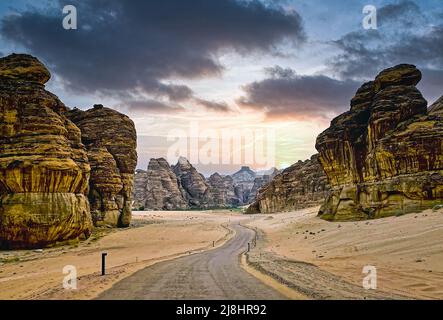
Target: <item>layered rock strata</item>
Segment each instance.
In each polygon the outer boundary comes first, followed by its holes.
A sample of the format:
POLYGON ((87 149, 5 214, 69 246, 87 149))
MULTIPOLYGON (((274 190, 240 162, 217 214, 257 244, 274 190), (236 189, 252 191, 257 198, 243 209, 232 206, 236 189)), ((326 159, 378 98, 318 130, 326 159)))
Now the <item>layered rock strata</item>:
POLYGON ((148 168, 146 175, 146 181, 144 193, 145 194, 144 205, 144 210, 183 210, 188 209, 188 204, 185 198, 185 193, 181 185, 179 180, 166 160, 162 158, 158 159, 151 159, 148 168))
POLYGON ((265 175, 257 174, 248 167, 243 167, 233 175, 222 175, 215 173, 208 178, 199 173, 193 165, 185 158, 181 157, 176 164, 170 167, 165 159, 151 159, 148 171, 137 170, 135 178, 135 186, 133 194, 133 209, 138 210, 171 210, 232 208, 245 205, 253 201, 258 190, 279 172, 274 168, 265 175))
POLYGON ((92 228, 92 224, 89 205, 86 195, 90 171, 90 167, 85 148, 81 141, 81 131, 65 115, 67 108, 56 96, 45 90, 45 84, 50 78, 49 70, 33 56, 14 54, 0 59, 0 241, 0 246, 4 248, 33 248, 90 235, 92 228))
POLYGON ((233 178, 230 176, 222 176, 217 173, 212 174, 207 181, 210 187, 211 191, 212 199, 211 203, 213 207, 221 208, 228 207, 236 207, 242 204, 240 198, 237 196, 233 178))
POLYGON ((146 188, 147 184, 147 171, 139 169, 138 168, 135 172, 134 181, 133 196, 132 197, 133 201, 132 206, 135 210, 139 210, 141 211, 145 209, 146 188))
POLYGON ((253 189, 255 180, 257 176, 255 172, 251 170, 248 166, 243 166, 240 170, 232 174, 232 178, 235 184, 235 191, 236 195, 239 199, 242 204, 247 204, 250 198, 250 194, 252 189, 253 189))
POLYGON ((91 109, 84 111, 77 109, 70 110, 67 115, 71 120, 81 131, 81 139, 87 150, 88 157, 91 167, 91 173, 88 196, 90 204, 92 217, 96 226, 107 225, 122 227, 128 226, 131 220, 132 192, 134 181, 134 173, 137 161, 136 144, 136 133, 134 123, 129 117, 109 108, 100 105, 96 105, 91 109))
POLYGON ((331 121, 331 126, 317 137, 316 147, 319 152, 319 158, 332 189, 320 210, 319 215, 326 220, 354 220, 384 217, 422 210, 443 202, 443 123, 441 99, 427 111, 427 103, 416 86, 421 79, 421 73, 414 65, 399 65, 382 71, 373 81, 364 84, 357 92, 351 103, 351 109, 331 121))
POLYGON ((275 167, 270 173, 271 174, 266 174, 259 176, 257 176, 254 180, 253 186, 252 187, 248 194, 247 201, 246 203, 251 204, 256 200, 258 194, 260 189, 272 181, 272 179, 280 173, 275 167))
POLYGON ((177 164, 172 167, 172 168, 180 183, 184 191, 184 195, 186 200, 191 208, 199 208, 201 209, 213 207, 212 194, 209 185, 206 181, 205 177, 196 170, 185 157, 179 157, 177 164))
POLYGON ((329 187, 327 183, 327 179, 318 161, 318 155, 314 155, 309 159, 305 161, 299 161, 275 176, 270 182, 259 189, 255 200, 248 208, 246 212, 250 214, 259 213, 266 213, 287 212, 303 208, 320 204, 325 198, 328 193, 329 187))
POLYGON ((136 137, 134 125, 129 118, 115 111, 99 105, 88 111, 70 110, 56 96, 45 90, 45 83, 50 79, 50 72, 33 56, 13 54, 0 60, 0 246, 8 248, 26 248, 41 247, 72 239, 89 236, 94 223, 100 225, 126 226, 130 224, 131 213, 133 177, 137 159, 136 150, 136 137))

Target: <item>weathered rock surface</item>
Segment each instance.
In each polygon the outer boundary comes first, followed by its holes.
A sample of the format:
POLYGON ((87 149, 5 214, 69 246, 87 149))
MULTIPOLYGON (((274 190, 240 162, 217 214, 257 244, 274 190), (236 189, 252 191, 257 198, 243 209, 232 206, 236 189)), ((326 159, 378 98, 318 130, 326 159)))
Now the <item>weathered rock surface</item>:
POLYGON ((191 208, 210 208, 214 206, 213 204, 211 191, 209 185, 206 181, 205 177, 196 170, 185 157, 180 157, 176 165, 172 166, 172 168, 178 179, 184 191, 184 195, 186 200, 191 208))
POLYGON ((85 111, 74 109, 67 112, 67 116, 80 128, 82 142, 86 146, 88 157, 91 167, 91 173, 88 196, 90 204, 92 217, 95 225, 107 225, 123 227, 128 226, 131 220, 132 192, 134 181, 134 173, 137 161, 136 144, 136 133, 134 124, 130 118, 114 110, 96 104, 92 109, 85 111))
POLYGON ((255 202, 256 199, 260 189, 266 185, 276 176, 281 172, 275 168, 274 168, 268 173, 270 174, 266 174, 258 176, 254 179, 254 183, 248 195, 246 204, 250 204, 254 202, 255 202))
POLYGON ((6 248, 28 248, 41 247, 58 242, 89 235, 92 229, 92 224, 88 201, 85 195, 87 191, 90 169, 85 148, 81 141, 81 132, 64 114, 67 108, 56 96, 45 90, 44 85, 50 78, 49 70, 35 58, 31 56, 14 54, 0 59, 0 240, 0 246, 6 248))
POLYGON ((442 114, 443 112, 443 96, 441 97, 429 107, 429 113, 430 115, 435 114, 442 114))
POLYGON ((254 185, 254 182, 256 177, 256 173, 247 166, 243 166, 241 169, 232 175, 233 180, 235 184, 235 191, 237 196, 242 204, 248 203, 250 196, 251 191, 254 185))
POLYGON ((145 190, 144 209, 147 210, 183 210, 188 209, 188 205, 185 199, 184 191, 181 186, 179 180, 166 160, 162 158, 158 159, 151 159, 147 170, 145 190))
POLYGON ((134 185, 132 197, 133 201, 132 206, 135 210, 144 210, 146 194, 147 178, 147 171, 139 169, 138 168, 135 172, 134 181, 134 185))
POLYGON ((207 179, 192 166, 186 158, 181 157, 176 165, 170 167, 165 159, 151 159, 148 171, 137 170, 135 177, 135 186, 133 194, 133 209, 138 210, 167 210, 200 209, 231 208, 241 206, 253 201, 256 193, 261 187, 272 179, 279 171, 274 168, 269 171, 269 175, 258 175, 248 167, 244 167, 233 175, 221 175, 215 172, 207 179), (178 191, 175 187, 176 179, 178 184, 178 191), (155 197, 152 192, 147 190, 155 190, 155 197), (161 164, 157 163, 161 160, 161 164))
POLYGON ((259 190, 255 200, 247 209, 247 213, 265 213, 286 212, 317 205, 323 201, 328 193, 329 187, 327 183, 327 179, 318 161, 318 155, 313 155, 310 160, 303 161, 299 161, 275 176, 268 184, 266 184, 259 190))
POLYGON ((319 152, 319 158, 332 189, 320 210, 319 215, 326 220, 350 220, 376 218, 407 213, 433 207, 443 201, 443 120, 440 99, 427 112, 427 102, 415 86, 421 79, 421 72, 412 65, 399 65, 382 71, 374 81, 366 83, 358 90, 351 102, 351 109, 333 120, 330 127, 317 137, 316 147, 319 152))
POLYGON ((236 194, 236 192, 233 178, 230 176, 222 176, 217 173, 212 174, 207 181, 210 187, 212 197, 211 202, 212 206, 217 208, 232 207, 236 207, 242 204, 241 201, 236 194))

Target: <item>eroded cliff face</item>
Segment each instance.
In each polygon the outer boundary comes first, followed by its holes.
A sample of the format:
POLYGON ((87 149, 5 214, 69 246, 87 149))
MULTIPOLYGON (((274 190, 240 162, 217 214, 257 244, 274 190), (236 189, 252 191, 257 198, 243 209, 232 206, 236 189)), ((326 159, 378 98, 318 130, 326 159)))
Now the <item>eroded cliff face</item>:
POLYGON ((92 229, 92 223, 88 201, 85 195, 87 191, 90 168, 85 148, 81 141, 81 132, 64 114, 67 109, 56 96, 45 90, 44 85, 50 78, 48 70, 35 57, 15 54, 0 59, 0 240, 0 246, 4 248, 34 248, 84 236, 88 237, 92 229))
POLYGON ((247 204, 252 204, 256 199, 259 192, 261 188, 270 183, 280 172, 276 168, 272 168, 274 169, 268 174, 265 174, 261 176, 257 176, 254 180, 254 183, 248 195, 247 202, 247 204))
POLYGON ((134 186, 132 196, 133 201, 132 208, 136 210, 144 210, 145 204, 146 191, 147 181, 147 171, 139 169, 138 168, 135 172, 134 181, 134 186))
POLYGON ((241 204, 247 204, 250 197, 250 194, 253 187, 256 176, 256 173, 247 166, 243 166, 240 170, 231 175, 235 185, 235 191, 236 195, 239 199, 241 204))
POLYGON ((320 204, 325 198, 328 193, 329 187, 327 183, 327 179, 318 161, 318 155, 314 155, 309 159, 305 161, 300 161, 278 174, 267 184, 260 188, 254 202, 248 208, 246 213, 250 214, 259 213, 264 213, 287 212, 320 204))
POLYGON ((185 193, 181 185, 179 180, 166 160, 162 158, 158 159, 151 159, 149 163, 146 178, 145 190, 144 191, 145 197, 143 201, 145 210, 183 210, 188 209, 188 205, 185 199, 185 193))
POLYGON ((67 112, 69 118, 81 131, 81 139, 87 150, 87 154, 91 168, 88 197, 90 204, 92 217, 95 225, 107 225, 123 227, 128 226, 131 220, 132 196, 132 191, 134 183, 134 173, 137 161, 136 144, 136 133, 134 124, 130 118, 114 110, 96 104, 92 109, 85 111, 74 109, 67 112))
POLYGON ((230 208, 241 206, 253 201, 258 189, 268 182, 278 172, 275 168, 266 175, 258 175, 248 167, 244 167, 233 175, 222 175, 215 173, 206 179, 186 158, 180 157, 176 165, 170 166, 165 159, 151 159, 147 171, 137 170, 135 178, 135 187, 133 193, 133 209, 138 210, 172 210, 230 208))
POLYGON ((93 221, 97 225, 104 223, 117 226, 129 226, 131 214, 131 198, 134 171, 136 164, 136 136, 133 123, 129 118, 115 111, 99 105, 88 111, 70 110, 56 96, 45 90, 45 83, 50 79, 50 72, 33 56, 13 54, 0 60, 0 246, 7 248, 27 248, 42 247, 67 240, 89 236, 93 227, 93 221))
POLYGON ((234 181, 231 176, 222 176, 218 173, 214 173, 209 177, 207 181, 210 187, 212 197, 211 202, 212 206, 218 208, 231 207, 235 207, 241 205, 241 199, 236 195, 234 181))
POLYGON ((209 208, 213 207, 212 195, 209 184, 206 181, 205 177, 196 170, 185 157, 179 157, 177 164, 172 167, 173 170, 179 180, 180 184, 184 191, 185 198, 191 208, 209 208))
POLYGON ((443 139, 443 121, 440 100, 428 110, 426 101, 415 86, 421 79, 421 72, 412 65, 399 65, 381 72, 374 81, 366 83, 359 89, 351 102, 351 109, 333 120, 330 127, 317 137, 316 147, 319 152, 319 158, 332 188, 318 215, 327 220, 350 220, 374 218, 397 215, 429 208, 443 202, 443 155, 442 151, 443 139))

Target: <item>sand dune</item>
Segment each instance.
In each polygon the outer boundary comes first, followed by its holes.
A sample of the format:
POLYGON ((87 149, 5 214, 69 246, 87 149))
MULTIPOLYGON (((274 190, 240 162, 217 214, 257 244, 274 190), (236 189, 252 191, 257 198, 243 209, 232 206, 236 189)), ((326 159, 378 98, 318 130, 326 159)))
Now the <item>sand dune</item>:
POLYGON ((19 251, 0 251, 0 285, 0 299, 89 299, 93 298, 119 280, 147 266, 159 261, 176 257, 193 251, 211 249, 215 240, 218 247, 228 238, 228 230, 222 226, 230 221, 243 218, 226 211, 221 212, 151 212, 135 213, 134 220, 135 228, 120 230, 108 230, 109 234, 95 241, 91 239, 78 245, 46 249, 41 253, 29 250, 19 251), (77 269, 79 279, 77 290, 66 290, 61 287, 64 276, 62 270, 65 265, 74 265, 77 269), (108 274, 104 277, 100 276, 101 252, 108 252, 107 263, 108 274))
POLYGON ((255 217, 255 221, 248 224, 263 230, 266 240, 264 251, 292 260, 302 261, 314 264, 322 269, 339 276, 345 280, 361 287, 364 275, 362 272, 363 266, 370 265, 377 267, 377 289, 399 295, 422 299, 443 299, 443 210, 435 212, 428 210, 421 213, 360 222, 327 222, 316 217, 317 208, 310 208, 294 212, 276 214, 268 216, 260 215, 255 217))

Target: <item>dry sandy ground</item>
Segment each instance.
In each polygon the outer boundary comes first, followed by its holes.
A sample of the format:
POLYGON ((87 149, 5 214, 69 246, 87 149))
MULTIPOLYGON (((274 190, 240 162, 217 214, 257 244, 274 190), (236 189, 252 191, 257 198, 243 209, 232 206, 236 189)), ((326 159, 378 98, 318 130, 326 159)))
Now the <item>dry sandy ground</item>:
POLYGON ((357 286, 362 287, 363 273, 363 267, 367 265, 375 266, 377 270, 377 289, 394 294, 422 299, 443 299, 443 210, 436 211, 428 210, 421 213, 361 222, 326 222, 316 217, 318 208, 310 208, 289 213, 281 213, 268 216, 259 215, 248 225, 256 227, 263 231, 265 236, 264 251, 288 260, 302 261, 311 263, 357 286))
POLYGON ((133 223, 135 227, 122 230, 108 230, 107 235, 98 239, 90 239, 77 245, 66 246, 48 249, 38 252, 30 250, 14 251, 0 251, 0 299, 92 299, 118 281, 145 267, 161 261, 192 253, 196 251, 212 249, 214 240, 216 247, 221 245, 230 237, 230 233, 224 226, 232 222, 246 218, 229 211, 188 212, 143 212, 134 214, 133 223), (77 269, 78 277, 77 290, 65 290, 62 286, 63 277, 67 276, 61 272, 65 265, 74 265, 77 269), (107 252, 107 276, 101 276, 101 252, 107 252))

